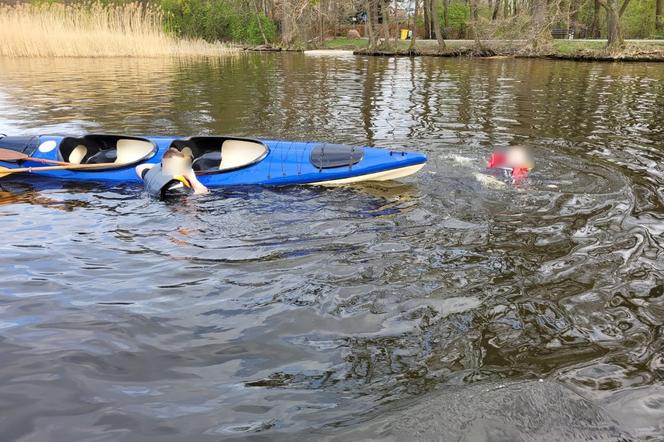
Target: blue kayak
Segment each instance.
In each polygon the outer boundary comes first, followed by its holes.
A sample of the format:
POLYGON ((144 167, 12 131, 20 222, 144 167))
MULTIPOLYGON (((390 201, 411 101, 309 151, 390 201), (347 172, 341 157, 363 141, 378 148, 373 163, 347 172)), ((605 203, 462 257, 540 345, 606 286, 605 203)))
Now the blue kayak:
POLYGON ((100 134, 91 134, 78 137, 58 136, 0 137, 0 148, 24 154, 34 159, 16 161, 0 161, 0 166, 7 168, 32 167, 32 172, 42 176, 66 180, 136 183, 142 182, 135 169, 138 165, 159 163, 164 152, 172 147, 179 149, 189 148, 193 155, 193 168, 202 184, 210 187, 253 185, 343 184, 364 181, 381 181, 397 179, 413 174, 423 167, 427 160, 425 154, 320 142, 301 142, 253 139, 230 136, 162 137, 142 137, 100 134), (33 160, 35 159, 54 161, 74 165, 87 165, 81 170, 39 170, 54 165, 33 160))

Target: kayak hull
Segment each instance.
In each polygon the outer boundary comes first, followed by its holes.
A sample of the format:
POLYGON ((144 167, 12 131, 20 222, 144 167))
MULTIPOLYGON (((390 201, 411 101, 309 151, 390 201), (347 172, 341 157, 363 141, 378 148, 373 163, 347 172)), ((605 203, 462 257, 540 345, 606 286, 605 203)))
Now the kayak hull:
MULTIPOLYGON (((229 141, 242 147, 242 143, 257 146, 264 150, 258 152, 255 160, 242 164, 224 167, 224 162, 218 167, 197 171, 200 182, 209 187, 256 185, 273 186, 310 184, 319 185, 334 185, 349 184, 364 181, 381 181, 399 179, 417 172, 426 164, 427 156, 417 152, 397 152, 379 148, 346 146, 312 142, 243 139, 232 137, 146 137, 124 137, 126 142, 143 143, 144 156, 137 160, 106 169, 66 170, 38 170, 46 164, 31 160, 20 162, 0 162, 0 166, 8 168, 23 167, 33 167, 33 174, 61 180, 98 182, 141 183, 135 169, 139 164, 158 164, 167 149, 172 146, 190 146, 196 155, 210 154, 205 146, 229 141)), ((68 161, 62 156, 65 150, 71 159, 75 154, 74 140, 87 139, 48 135, 33 137, 21 151, 34 158, 55 161, 68 161)), ((97 142, 107 142, 107 138, 115 141, 123 137, 102 135, 89 135, 97 142)), ((231 157, 230 152, 218 154, 223 158, 231 157)), ((4 146, 0 138, 0 147, 4 146)))
POLYGON ((402 167, 364 175, 360 175, 346 178, 310 183, 313 185, 338 185, 351 184, 366 181, 385 181, 398 180, 400 179, 416 173, 424 167, 424 163, 415 165, 402 167))

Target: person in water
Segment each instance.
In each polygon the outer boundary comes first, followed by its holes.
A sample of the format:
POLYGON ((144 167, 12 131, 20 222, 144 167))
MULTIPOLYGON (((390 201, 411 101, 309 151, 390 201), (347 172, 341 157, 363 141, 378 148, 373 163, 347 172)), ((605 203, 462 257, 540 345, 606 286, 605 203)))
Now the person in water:
POLYGON ((489 169, 497 169, 502 170, 509 174, 510 177, 515 179, 526 178, 534 166, 532 159, 527 149, 522 146, 512 146, 504 151, 497 151, 492 154, 488 162, 487 167, 489 169))
POLYGON ((171 147, 164 154, 160 164, 143 164, 136 167, 137 174, 143 179, 146 190, 149 194, 159 197, 162 196, 169 190, 180 185, 193 189, 195 194, 200 194, 207 193, 208 189, 197 178, 192 168, 192 160, 193 156, 191 150, 186 147, 181 151, 171 147))

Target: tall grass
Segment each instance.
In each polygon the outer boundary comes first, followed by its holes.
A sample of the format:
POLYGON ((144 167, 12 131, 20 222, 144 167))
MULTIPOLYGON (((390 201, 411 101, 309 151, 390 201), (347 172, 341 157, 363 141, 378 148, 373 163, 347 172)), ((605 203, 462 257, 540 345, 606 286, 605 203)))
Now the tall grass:
POLYGON ((66 5, 58 3, 0 5, 0 56, 23 57, 99 57, 130 56, 149 57, 156 56, 217 55, 235 53, 236 49, 220 44, 209 43, 202 40, 186 39, 177 38, 164 32, 162 28, 162 14, 160 10, 153 7, 135 3, 119 5, 103 5, 99 3, 77 4, 66 5))

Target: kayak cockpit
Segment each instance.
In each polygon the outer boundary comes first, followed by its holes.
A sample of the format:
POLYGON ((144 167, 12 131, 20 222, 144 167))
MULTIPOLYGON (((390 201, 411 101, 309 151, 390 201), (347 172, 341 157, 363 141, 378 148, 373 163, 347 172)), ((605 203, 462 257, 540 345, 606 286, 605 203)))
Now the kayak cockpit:
POLYGON ((156 153, 157 147, 154 143, 144 138, 114 135, 87 135, 82 137, 64 137, 60 143, 59 154, 61 160, 73 164, 105 164, 112 163, 118 167, 123 167, 136 164, 149 159, 156 153))
POLYGON ((320 143, 311 150, 310 157, 310 163, 320 170, 343 167, 351 167, 360 162, 364 156, 364 151, 363 147, 340 144, 324 143, 320 143))
POLYGON ((170 146, 180 150, 188 147, 193 155, 192 167, 197 173, 204 174, 227 172, 250 166, 257 163, 266 157, 269 152, 268 147, 263 143, 256 140, 230 137, 207 136, 175 140, 170 146))
POLYGON ((8 136, 0 135, 0 149, 10 150, 28 155, 32 155, 37 148, 38 144, 39 138, 38 136, 8 136))

